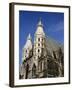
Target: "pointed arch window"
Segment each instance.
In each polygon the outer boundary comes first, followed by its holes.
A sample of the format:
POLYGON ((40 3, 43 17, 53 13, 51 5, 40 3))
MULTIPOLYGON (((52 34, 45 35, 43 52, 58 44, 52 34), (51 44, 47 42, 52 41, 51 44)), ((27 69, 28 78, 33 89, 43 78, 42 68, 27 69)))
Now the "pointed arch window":
POLYGON ((27 54, 27 49, 26 52, 27 54))
POLYGON ((40 71, 42 71, 42 61, 40 64, 40 71))
POLYGON ((40 38, 38 38, 38 41, 40 41, 40 38))
POLYGON ((26 80, 28 78, 29 66, 27 63, 26 68, 26 78, 25 76, 26 80))
POLYGON ((33 64, 32 71, 32 76, 35 77, 36 77, 36 66, 37 65, 33 64))
POLYGON ((38 43, 38 46, 40 46, 40 43, 38 43))
POLYGON ((38 50, 38 54, 40 52, 39 48, 38 50))
POLYGON ((43 42, 43 37, 42 40, 43 42))

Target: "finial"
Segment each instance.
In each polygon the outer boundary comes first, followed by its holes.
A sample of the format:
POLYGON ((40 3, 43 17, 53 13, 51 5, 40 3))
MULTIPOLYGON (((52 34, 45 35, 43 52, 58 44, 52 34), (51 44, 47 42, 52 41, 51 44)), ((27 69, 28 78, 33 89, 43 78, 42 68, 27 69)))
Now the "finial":
POLYGON ((41 16, 38 23, 38 26, 42 26, 42 21, 41 16))
POLYGON ((31 40, 31 37, 30 32, 27 38, 27 40, 31 40))

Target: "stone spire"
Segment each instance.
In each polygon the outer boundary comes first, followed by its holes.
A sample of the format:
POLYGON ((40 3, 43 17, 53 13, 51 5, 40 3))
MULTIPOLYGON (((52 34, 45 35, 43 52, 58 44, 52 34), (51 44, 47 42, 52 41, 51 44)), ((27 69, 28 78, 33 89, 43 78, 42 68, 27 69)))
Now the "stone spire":
POLYGON ((22 62, 28 58, 31 54, 31 52, 30 52, 32 49, 32 41, 30 33, 27 38, 27 40, 23 48, 23 51, 22 62))
POLYGON ((27 38, 27 40, 32 40, 30 33, 29 34, 27 38))
POLYGON ((45 36, 45 34, 43 30, 43 26, 41 18, 40 19, 37 25, 37 29, 35 34, 38 35, 36 34, 40 34, 44 36, 45 36))
POLYGON ((38 60, 39 56, 40 58, 42 54, 43 54, 45 46, 45 34, 43 28, 44 30, 43 25, 41 19, 40 19, 37 25, 37 28, 35 33, 34 42, 34 55, 37 60, 38 60))
POLYGON ((28 35, 26 43, 24 47, 25 48, 27 49, 28 48, 32 49, 32 41, 30 33, 28 34, 30 35, 28 35))
POLYGON ((43 26, 41 18, 40 19, 38 23, 38 26, 43 26))

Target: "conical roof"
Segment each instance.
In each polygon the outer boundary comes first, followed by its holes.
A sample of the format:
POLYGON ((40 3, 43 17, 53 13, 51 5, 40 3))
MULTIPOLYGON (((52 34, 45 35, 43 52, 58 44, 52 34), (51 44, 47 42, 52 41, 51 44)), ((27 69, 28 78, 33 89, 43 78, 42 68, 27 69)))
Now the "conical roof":
POLYGON ((32 49, 32 44, 31 35, 29 34, 27 38, 26 44, 25 44, 24 48, 27 49, 32 49))
POLYGON ((29 34, 27 38, 27 40, 32 40, 30 33, 29 34))
POLYGON ((43 25, 41 19, 40 19, 37 25, 37 29, 35 34, 38 34, 45 35, 43 28, 43 25))
POLYGON ((38 26, 43 26, 41 19, 40 19, 38 23, 38 26))

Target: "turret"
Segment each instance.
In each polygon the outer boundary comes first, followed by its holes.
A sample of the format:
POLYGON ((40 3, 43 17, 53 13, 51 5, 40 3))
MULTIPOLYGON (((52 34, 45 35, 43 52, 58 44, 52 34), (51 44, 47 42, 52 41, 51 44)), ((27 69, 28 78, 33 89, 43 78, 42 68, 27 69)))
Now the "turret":
POLYGON ((43 28, 44 30, 43 25, 41 19, 40 19, 37 25, 37 29, 35 33, 34 40, 34 55, 37 60, 40 56, 41 58, 41 56, 43 52, 44 47, 45 49, 45 34, 43 28))
POLYGON ((32 51, 32 41, 30 33, 27 38, 27 40, 23 48, 22 59, 23 62, 25 59, 26 61, 27 57, 28 59, 31 54, 30 52, 32 51))

